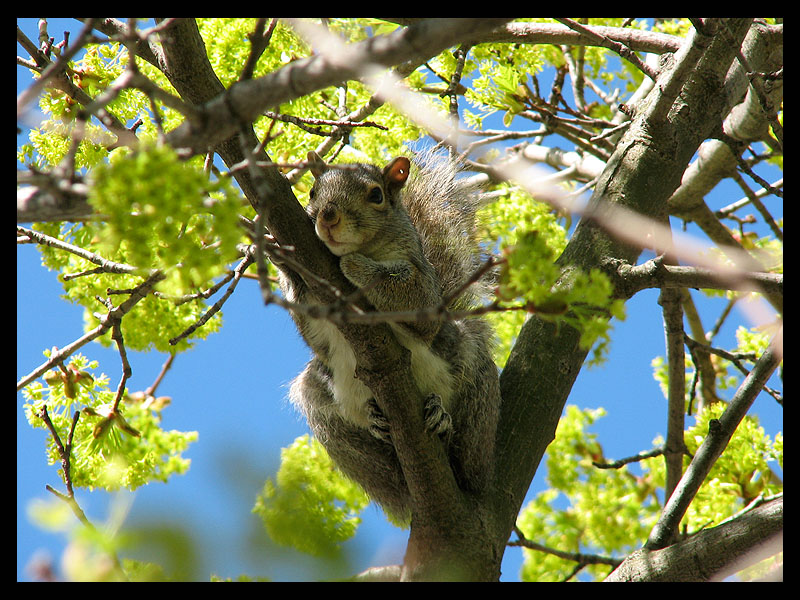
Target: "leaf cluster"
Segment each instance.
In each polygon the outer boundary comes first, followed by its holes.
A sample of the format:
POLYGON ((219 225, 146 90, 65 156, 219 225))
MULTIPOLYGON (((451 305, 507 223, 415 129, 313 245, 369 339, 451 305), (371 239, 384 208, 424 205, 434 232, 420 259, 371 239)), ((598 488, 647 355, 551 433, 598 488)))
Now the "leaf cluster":
MULTIPOLYGON (((717 461, 687 512, 681 525, 685 531, 692 532, 715 525, 735 514, 759 496, 766 496, 781 492, 783 484, 770 467, 770 462, 783 468, 783 434, 778 433, 774 442, 759 424, 757 417, 748 415, 742 421, 724 452, 717 461)), ((684 439, 689 455, 693 456, 702 443, 709 429, 709 421, 719 418, 727 407, 726 403, 717 403, 710 406, 696 417, 695 424, 687 429, 684 439)), ((684 456, 684 469, 689 464, 690 456, 684 456)))
POLYGON ((361 519, 357 516, 369 503, 369 499, 359 486, 345 477, 336 469, 327 453, 317 440, 305 435, 298 438, 289 446, 281 451, 281 466, 274 480, 268 479, 257 499, 253 512, 258 515, 271 539, 279 544, 293 547, 300 551, 316 556, 331 557, 339 553, 339 545, 353 536, 361 519))
POLYGON ((100 254, 117 259, 118 251, 131 264, 143 269, 159 269, 168 276, 158 287, 166 293, 176 295, 207 287, 214 278, 222 274, 226 265, 236 257, 236 245, 242 236, 238 226, 240 203, 238 195, 227 178, 212 182, 203 171, 178 159, 173 150, 165 145, 153 145, 114 159, 108 165, 99 165, 93 170, 89 201, 99 214, 108 216, 97 234, 100 254))
MULTIPOLYGON (((656 484, 650 472, 637 477, 625 467, 616 470, 596 468, 592 463, 603 460, 603 451, 596 434, 587 431, 596 420, 606 414, 605 409, 581 409, 569 404, 559 424, 555 439, 547 449, 547 479, 550 489, 540 493, 521 511, 517 524, 527 539, 566 552, 599 552, 609 555, 623 555, 638 547, 656 521, 661 507, 655 494, 656 484)), ((526 549, 521 578, 527 581, 561 581, 572 574, 576 563, 553 555, 526 549)), ((587 570, 591 576, 602 578, 611 570, 608 565, 588 565, 587 570)))
MULTIPOLYGON (((159 411, 140 402, 123 402, 116 412, 112 411, 116 393, 108 388, 108 378, 105 374, 95 375, 98 364, 77 353, 63 371, 56 369, 45 375, 45 384, 38 380, 22 390, 26 400, 24 408, 27 421, 33 428, 48 429, 40 413, 46 405, 48 414, 62 444, 68 443, 75 410, 81 412, 72 437, 72 451, 70 457, 70 480, 74 486, 90 489, 100 488, 111 491, 122 488, 133 490, 152 481, 166 482, 172 475, 185 473, 191 462, 181 455, 197 437, 197 432, 166 431, 161 428, 159 411)), ((60 463, 62 457, 53 436, 48 436, 46 453, 49 464, 60 463)), ((61 469, 62 479, 66 475, 61 469)))
MULTIPOLYGON (((47 118, 43 119, 38 127, 31 130, 29 143, 21 146, 18 152, 18 161, 31 162, 40 170, 46 170, 60 163, 69 152, 76 125, 75 120, 81 105, 63 91, 50 87, 39 98, 39 108, 47 118)), ((110 42, 106 44, 87 45, 87 50, 79 60, 71 61, 66 71, 72 83, 90 97, 95 98, 104 91, 121 75, 127 64, 128 54, 124 46, 117 42, 110 42)), ((149 108, 148 100, 144 93, 136 89, 124 88, 107 104, 106 109, 124 124, 131 124, 139 118, 142 122, 136 133, 141 137, 155 139, 155 127, 149 108)), ((75 168, 88 169, 104 161, 108 155, 108 148, 115 140, 115 136, 93 120, 88 120, 74 156, 75 168)))
POLYGON ((595 362, 600 360, 603 352, 610 341, 609 332, 610 327, 609 316, 624 320, 624 306, 622 301, 613 298, 613 287, 608 277, 598 269, 587 273, 578 269, 562 270, 556 262, 555 252, 546 239, 535 230, 528 230, 518 235, 516 243, 504 249, 505 263, 502 269, 496 295, 503 302, 522 302, 526 310, 546 319, 572 326, 581 332, 580 345, 588 349, 600 340, 595 352, 595 362))

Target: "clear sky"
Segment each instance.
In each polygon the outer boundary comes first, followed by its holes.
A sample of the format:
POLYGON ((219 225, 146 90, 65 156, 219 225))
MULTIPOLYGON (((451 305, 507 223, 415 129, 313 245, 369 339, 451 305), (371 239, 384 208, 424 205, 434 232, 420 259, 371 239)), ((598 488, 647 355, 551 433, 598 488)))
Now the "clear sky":
MULTIPOLYGON (((113 506, 131 502, 126 526, 146 532, 164 525, 184 527, 199 556, 199 568, 191 575, 206 580, 211 573, 230 578, 243 573, 279 579, 303 579, 318 571, 311 561, 296 552, 271 549, 262 527, 250 511, 266 477, 273 475, 280 461, 280 450, 309 429, 286 400, 287 385, 307 361, 310 354, 285 311, 275 306, 264 308, 255 282, 245 279, 224 307, 224 327, 190 351, 180 355, 157 392, 174 400, 163 416, 163 428, 199 432, 199 438, 184 455, 193 461, 188 474, 173 477, 167 485, 154 483, 129 494, 112 495, 77 491, 77 499, 94 523, 103 524, 113 506)), ((664 338, 657 289, 638 293, 627 305, 627 320, 615 323, 608 362, 599 368, 583 369, 567 402, 582 407, 604 407, 609 414, 593 426, 608 458, 621 458, 651 448, 654 437, 666 434, 666 402, 652 374, 651 358, 664 354, 664 338)), ((82 309, 60 299, 63 290, 54 273, 43 268, 34 244, 17 247, 17 379, 44 362, 43 350, 65 345, 83 334, 82 309)), ((34 499, 50 499, 45 484, 64 490, 55 465, 47 466, 44 453, 45 431, 31 429, 24 418, 22 394, 17 393, 17 580, 31 580, 27 565, 37 557, 48 556, 58 566, 64 545, 64 537, 34 527, 27 516, 27 508, 34 499)), ((408 533, 388 525, 379 510, 371 505, 355 539, 348 543, 353 561, 337 575, 359 572, 367 567, 401 562, 408 533)), ((128 354, 134 373, 127 387, 132 391, 146 388, 155 378, 167 356, 152 352, 128 354)), ((88 358, 97 360, 115 388, 121 373, 118 353, 92 342, 81 350, 88 358)), ((770 436, 782 430, 782 412, 771 397, 761 393, 752 409, 770 436)), ((743 196, 737 185, 726 185, 706 198, 713 211, 743 196)), ((706 327, 710 329, 724 301, 706 299, 694 291, 706 327)), ((517 580, 521 550, 510 547, 503 564, 503 580, 517 580)), ((76 34, 81 25, 66 19, 49 19, 49 32, 59 40, 65 28, 76 34)), ((735 346, 734 325, 725 326, 714 345, 729 348, 735 346)), ((37 19, 18 19, 18 24, 31 40, 37 40, 37 19)), ((543 468, 534 478, 529 497, 546 488, 543 468)), ((18 92, 31 80, 29 71, 17 67, 18 92)), ((776 218, 783 215, 778 199, 767 197, 765 202, 776 218)), ((770 181, 776 173, 761 172, 770 181)), ((162 556, 149 558, 167 564, 162 556)), ((19 44, 18 55, 28 57, 19 44)))

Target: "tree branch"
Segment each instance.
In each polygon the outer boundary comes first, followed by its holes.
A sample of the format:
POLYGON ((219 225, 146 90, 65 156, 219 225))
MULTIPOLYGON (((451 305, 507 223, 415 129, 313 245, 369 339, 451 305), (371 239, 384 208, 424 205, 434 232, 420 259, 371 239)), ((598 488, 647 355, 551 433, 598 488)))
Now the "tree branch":
POLYGON ((659 74, 651 68, 639 58, 631 48, 620 42, 616 41, 570 19, 562 18, 557 20, 571 29, 590 39, 594 45, 596 45, 607 48, 618 54, 645 74, 646 76, 655 81, 659 74))
POLYGON ((689 288, 748 291, 783 296, 783 273, 741 272, 734 275, 707 268, 664 264, 660 256, 637 265, 620 262, 616 262, 616 274, 618 278, 617 290, 620 295, 627 298, 644 289, 659 288, 689 288))
POLYGON ((681 478, 684 450, 685 378, 685 366, 683 314, 680 290, 663 288, 658 298, 663 310, 663 318, 666 342, 666 351, 668 367, 668 391, 667 436, 664 446, 664 453, 666 468, 666 476, 665 495, 669 497, 681 478))
POLYGON ((529 540, 519 528, 515 526, 515 532, 518 537, 518 541, 509 541, 508 546, 519 546, 553 555, 563 559, 576 562, 581 566, 596 564, 603 564, 612 566, 616 568, 623 562, 622 559, 604 556, 574 552, 567 552, 545 546, 529 540))
POLYGON ((756 363, 754 367, 742 383, 719 420, 709 421, 709 434, 703 442, 667 503, 658 522, 653 529, 645 547, 651 550, 663 548, 668 544, 689 505, 716 461, 726 447, 736 429, 766 382, 782 360, 782 328, 773 338, 769 346, 756 363))
POLYGON ((88 202, 88 187, 81 181, 68 181, 53 173, 43 174, 29 174, 21 171, 18 175, 18 182, 24 186, 17 188, 17 223, 34 222, 67 221, 77 221, 88 220, 94 216, 94 209, 88 202))
MULTIPOLYGON (((546 23, 524 23, 514 22, 498 28, 482 37, 481 41, 491 43, 547 44, 556 45, 587 46, 597 46, 597 36, 621 43, 635 51, 661 54, 678 51, 684 41, 680 37, 662 33, 618 27, 594 26, 585 26, 593 35, 586 35, 562 25, 546 23)), ((410 26, 421 19, 408 18, 403 19, 393 18, 387 20, 410 26)))
POLYGON ((129 298, 102 317, 99 325, 78 339, 54 352, 49 359, 20 380, 17 384, 18 391, 51 368, 60 363, 66 358, 89 342, 103 335, 136 304, 150 293, 154 285, 166 277, 159 271, 154 271, 145 281, 132 290, 129 298))
POLYGON ((660 550, 641 549, 628 556, 623 563, 606 578, 605 582, 637 581, 666 582, 719 580, 782 550, 783 510, 783 497, 782 495, 713 528, 704 530, 681 542, 660 550))

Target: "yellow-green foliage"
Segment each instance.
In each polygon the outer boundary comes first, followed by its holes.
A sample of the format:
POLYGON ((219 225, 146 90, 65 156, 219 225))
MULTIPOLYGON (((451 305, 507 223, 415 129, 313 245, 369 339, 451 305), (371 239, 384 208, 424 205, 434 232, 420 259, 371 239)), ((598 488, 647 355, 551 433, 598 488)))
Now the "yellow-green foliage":
MULTIPOLYGON (((777 463, 782 469, 783 463, 782 433, 778 434, 774 443, 760 426, 757 417, 745 416, 725 450, 715 464, 688 511, 681 525, 691 532, 716 524, 731 516, 759 495, 772 495, 782 490, 782 483, 773 476, 769 463, 777 463)), ((727 407, 726 403, 716 403, 698 415, 693 426, 687 430, 684 438, 689 454, 694 455, 708 433, 708 422, 712 419, 718 419, 727 407)), ((688 466, 690 458, 684 456, 684 469, 688 466)))
POLYGON ((593 270, 588 273, 575 269, 567 271, 561 269, 555 262, 556 256, 547 239, 536 230, 527 230, 517 237, 517 243, 503 251, 507 262, 501 270, 499 286, 496 293, 500 300, 511 305, 521 303, 527 311, 534 313, 540 317, 575 327, 581 334, 580 343, 583 348, 589 349, 599 340, 593 361, 599 361, 609 341, 610 317, 624 318, 623 301, 613 299, 613 288, 607 276, 598 270, 593 270))
MULTIPOLYGON (((44 405, 63 445, 67 445, 74 412, 81 411, 73 439, 70 467, 71 480, 76 488, 115 490, 121 488, 132 490, 152 481, 165 481, 174 474, 182 474, 188 469, 190 461, 182 456, 189 444, 197 439, 197 432, 164 431, 160 426, 160 415, 156 410, 139 402, 128 401, 120 403, 120 415, 109 415, 116 393, 108 388, 108 377, 103 374, 93 375, 98 363, 89 361, 77 353, 65 368, 66 373, 56 369, 45 375, 45 384, 38 380, 23 390, 26 400, 24 410, 29 423, 36 428, 47 429, 39 413, 44 405)), ((62 464, 54 438, 47 436, 47 457, 49 464, 62 464)))
MULTIPOLYGON (((559 424, 555 439, 547 449, 547 481, 551 488, 538 494, 520 513, 518 525, 528 540, 562 551, 622 557, 644 544, 662 508, 665 479, 664 459, 660 456, 640 461, 636 466, 624 466, 618 469, 599 469, 591 463, 607 461, 595 434, 587 430, 596 420, 606 414, 603 409, 580 409, 570 404, 559 424)), ((754 417, 744 419, 690 506, 680 526, 681 530, 691 533, 716 525, 734 514, 759 495, 769 495, 782 491, 782 484, 772 474, 768 463, 783 464, 783 437, 779 434, 773 443, 754 417)), ((521 575, 527 581, 559 581, 571 575, 576 563, 543 552, 526 549, 521 575)), ((693 455, 707 434, 709 420, 720 416, 726 405, 719 403, 706 410, 686 431, 684 438, 689 453, 693 455)), ((612 567, 593 564, 584 571, 594 578, 604 578, 612 567)), ((690 457, 684 457, 684 470, 688 465, 690 457)), ((657 446, 664 442, 658 438, 653 442, 657 446)))
POLYGON ((100 254, 113 260, 118 251, 123 251, 129 264, 144 269, 161 269, 168 278, 158 286, 160 290, 172 294, 182 294, 208 287, 213 278, 222 274, 227 264, 236 257, 236 245, 242 237, 238 227, 239 197, 227 179, 214 182, 196 165, 183 163, 169 146, 153 145, 115 158, 109 165, 101 165, 93 169, 89 200, 98 213, 108 216, 98 233, 100 254))
POLYGON ((319 442, 305 435, 296 439, 294 443, 281 451, 281 465, 274 482, 269 478, 258 497, 253 512, 260 517, 270 537, 277 543, 293 547, 300 551, 317 556, 332 556, 338 552, 339 545, 353 536, 361 519, 357 515, 369 504, 369 499, 360 487, 336 470, 331 460, 319 442))
MULTIPOLYGON (((241 202, 228 181, 211 182, 203 172, 194 166, 182 163, 168 147, 146 146, 142 150, 117 156, 111 164, 96 167, 93 172, 90 200, 98 212, 106 216, 104 221, 72 224, 50 223, 36 224, 35 229, 96 253, 102 258, 140 268, 135 274, 96 273, 76 278, 70 276, 95 269, 97 265, 64 250, 39 245, 43 265, 60 272, 67 299, 84 307, 87 331, 99 325, 96 313, 105 312, 96 297, 109 298, 116 306, 126 300, 130 294, 109 294, 107 290, 130 290, 140 284, 152 269, 159 269, 167 276, 156 288, 168 297, 146 296, 122 320, 122 331, 127 349, 172 352, 190 347, 191 339, 206 336, 220 327, 220 312, 175 346, 168 343, 197 321, 209 308, 202 299, 180 303, 169 298, 208 289, 236 257, 236 244, 243 238, 237 222, 241 202)), ((104 336, 98 341, 109 345, 110 337, 104 336)))
MULTIPOLYGON (((654 487, 651 475, 636 477, 624 467, 617 470, 600 470, 592 465, 592 461, 603 461, 603 452, 596 435, 586 431, 596 420, 606 414, 604 409, 580 409, 570 404, 559 424, 555 439, 547 449, 547 479, 551 489, 539 494, 522 510, 517 523, 528 540, 567 552, 593 552, 608 555, 632 551, 648 534, 658 515, 660 507, 653 493, 654 487)), ((575 563, 539 551, 525 550, 525 559, 520 576, 527 581, 557 581, 565 579, 574 569, 575 563)), ((587 566, 588 573, 595 577, 602 577, 610 571, 608 565, 587 566)))
MULTIPOLYGON (((387 103, 369 116, 369 120, 389 128, 388 132, 370 128, 356 128, 349 135, 349 146, 343 149, 338 162, 368 162, 383 163, 400 154, 405 144, 418 139, 421 135, 420 130, 387 103)), ((250 49, 249 43, 241 43, 253 29, 256 19, 198 18, 198 25, 205 42, 211 66, 226 88, 238 79, 250 49)), ((283 163, 294 163, 304 160, 307 152, 321 143, 323 138, 294 125, 263 117, 255 121, 256 135, 262 140, 268 132, 275 137, 268 149, 273 160, 283 163)), ((279 22, 273 31, 270 44, 260 56, 254 73, 256 77, 275 71, 295 60, 307 57, 311 54, 309 46, 283 22, 279 22)), ((277 112, 307 118, 338 119, 337 114, 324 106, 338 106, 337 90, 332 87, 322 89, 283 104, 276 108, 277 112)), ((386 32, 397 27, 371 19, 331 19, 328 26, 329 30, 349 42, 360 41, 366 37, 365 26, 378 26, 386 32)), ((373 93, 372 89, 357 81, 350 81, 347 87, 346 106, 353 108, 365 105, 373 93)), ((424 77, 416 73, 409 80, 411 86, 423 85, 424 77)), ((295 189, 303 193, 310 188, 310 176, 295 189)), ((322 130, 329 130, 330 126, 322 126, 322 130)))

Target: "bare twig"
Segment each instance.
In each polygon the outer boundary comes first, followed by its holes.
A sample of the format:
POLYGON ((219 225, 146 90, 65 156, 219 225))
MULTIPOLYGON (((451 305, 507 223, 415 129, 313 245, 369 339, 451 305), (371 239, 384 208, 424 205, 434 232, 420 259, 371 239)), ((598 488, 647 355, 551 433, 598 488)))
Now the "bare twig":
POLYGON ((593 466, 602 469, 617 469, 629 464, 647 459, 656 457, 664 454, 664 447, 660 446, 649 451, 640 453, 636 455, 619 459, 615 461, 601 463, 601 462, 592 461, 593 466))
POLYGON ((62 76, 67 68, 68 63, 83 47, 88 41, 89 35, 94 25, 95 19, 89 19, 74 42, 66 51, 62 52, 57 61, 51 62, 47 57, 28 41, 26 37, 17 26, 17 40, 28 44, 23 44, 31 53, 32 57, 39 67, 43 69, 41 76, 30 86, 23 91, 17 99, 17 118, 19 119, 25 108, 46 86, 50 85, 52 79, 62 76))
POLYGON ((577 562, 582 566, 594 564, 600 564, 609 565, 615 568, 622 563, 622 559, 597 555, 562 551, 542 545, 527 539, 522 531, 515 525, 514 530, 518 537, 517 540, 508 542, 508 546, 519 546, 553 555, 565 560, 577 562))
POLYGON ((655 81, 658 74, 645 63, 627 46, 620 42, 611 39, 601 34, 570 19, 564 18, 557 18, 558 21, 570 28, 589 38, 597 45, 605 47, 615 52, 632 64, 650 78, 655 81))
MULTIPOLYGON (((44 487, 51 493, 66 503, 83 526, 93 532, 97 530, 80 506, 75 498, 71 475, 71 454, 74 434, 81 412, 75 410, 66 445, 63 444, 57 431, 49 416, 46 405, 41 410, 38 415, 43 421, 49 430, 58 451, 61 462, 67 494, 60 492, 48 484, 44 487)), ((116 552, 109 550, 108 554, 118 575, 123 579, 127 579, 116 552)))
POLYGON ((252 262, 252 259, 248 254, 235 268, 231 283, 221 298, 216 302, 194 323, 180 334, 169 340, 170 345, 174 345, 191 334, 206 323, 215 314, 219 311, 235 290, 242 275, 247 268, 252 262))
POLYGON ((278 21, 275 17, 272 19, 265 33, 266 18, 258 18, 253 32, 247 35, 251 45, 251 49, 244 67, 240 76, 240 80, 246 80, 252 78, 254 70, 259 58, 267 47, 278 21))
POLYGON ((264 111, 264 115, 270 118, 295 124, 310 133, 317 135, 333 136, 335 132, 326 132, 318 128, 309 127, 309 125, 320 125, 338 128, 365 127, 371 127, 386 131, 388 131, 388 127, 372 121, 331 120, 316 118, 308 118, 300 117, 278 113, 271 111, 264 111))
MULTIPOLYGON (((88 261, 98 265, 104 272, 120 274, 146 274, 145 270, 129 265, 108 260, 96 254, 58 239, 25 227, 17 226, 17 234, 25 236, 37 243, 49 246, 72 253, 88 261)), ((153 271, 149 272, 152 276, 153 271)))
POLYGON ((78 339, 54 352, 49 359, 17 382, 17 390, 20 390, 49 369, 58 364, 89 342, 106 333, 114 324, 116 320, 120 319, 131 310, 134 306, 151 292, 156 283, 166 278, 159 270, 149 276, 145 281, 134 289, 129 299, 118 306, 101 318, 99 325, 78 339))
MULTIPOLYGON (((742 363, 743 360, 755 360, 756 358, 752 353, 732 353, 692 339, 688 336, 684 336, 684 340, 687 346, 694 352, 712 354, 719 356, 731 362, 745 376, 749 375, 749 371, 742 363)), ((781 405, 783 402, 782 395, 777 391, 765 385, 763 390, 775 398, 781 405)))

